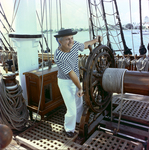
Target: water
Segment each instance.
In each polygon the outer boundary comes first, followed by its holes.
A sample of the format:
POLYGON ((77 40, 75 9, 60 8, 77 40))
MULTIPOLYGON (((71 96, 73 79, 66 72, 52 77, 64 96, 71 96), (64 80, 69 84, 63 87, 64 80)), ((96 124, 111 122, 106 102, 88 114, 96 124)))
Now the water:
MULTIPOLYGON (((139 50, 141 43, 140 38, 140 34, 131 34, 131 31, 129 30, 124 30, 124 35, 127 47, 131 49, 132 49, 132 53, 134 54, 134 53, 138 55, 139 55, 139 50), (133 37, 133 41, 132 43, 132 39, 133 37)), ((74 40, 78 41, 82 43, 86 42, 84 41, 89 41, 90 39, 89 32, 87 31, 81 31, 83 32, 79 32, 75 35, 74 36, 74 40)), ((49 48, 51 49, 52 55, 58 46, 58 44, 54 36, 54 35, 58 33, 52 33, 52 35, 49 34, 48 37, 49 48), (50 38, 51 37, 53 38, 50 38)), ((116 36, 116 38, 112 38, 114 37, 110 36, 110 41, 113 43, 118 43, 118 39, 117 37, 119 37, 120 41, 121 41, 120 35, 118 36, 115 35, 117 35, 116 31, 112 31, 108 34, 112 34, 110 35, 116 36)), ((146 49, 147 49, 147 46, 149 42, 149 35, 143 35, 143 43, 146 49)), ((122 42, 120 45, 112 44, 112 47, 114 50, 123 49, 123 47, 122 42)), ((79 53, 81 54, 89 54, 89 51, 90 50, 86 49, 82 52, 79 53)), ((102 42, 103 45, 106 45, 107 41, 106 38, 107 40, 106 36, 102 42)), ((46 47, 44 40, 43 41, 43 47, 45 51, 46 47)), ((100 32, 99 31, 98 35, 102 35, 102 33, 100 32)), ((118 52, 116 53, 121 55, 121 52, 118 52)), ((45 36, 46 37, 47 37, 46 33, 45 36)), ((104 37, 105 35, 105 34, 103 35, 104 37)), ((103 32, 105 32, 104 30, 103 32)), ((40 47, 39 48, 40 50, 40 47)), ((147 53, 148 55, 148 52, 147 53)))

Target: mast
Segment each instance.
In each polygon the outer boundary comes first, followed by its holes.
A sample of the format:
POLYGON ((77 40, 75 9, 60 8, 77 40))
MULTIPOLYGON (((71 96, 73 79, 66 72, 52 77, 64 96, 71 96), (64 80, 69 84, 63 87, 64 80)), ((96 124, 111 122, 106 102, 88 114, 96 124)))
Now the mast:
POLYGON ((121 36, 124 49, 124 53, 125 55, 130 54, 130 55, 133 53, 129 50, 132 50, 128 48, 126 44, 124 36, 121 22, 119 13, 116 0, 114 0, 115 7, 116 9, 117 17, 119 24, 121 36))
MULTIPOLYGON (((39 41, 42 36, 41 33, 42 32, 38 33, 36 19, 36 0, 21 0, 19 6, 16 16, 15 21, 15 33, 13 33, 9 34, 9 36, 12 40, 14 44, 16 47, 18 62, 19 77, 21 86, 23 90, 23 97, 26 101, 27 104, 28 102, 27 97, 26 82, 24 73, 33 70, 38 69, 38 51, 39 41)), ((15 0, 14 0, 14 4, 15 2, 15 0)))
POLYGON ((140 19, 140 35, 141 45, 139 49, 140 55, 142 55, 146 54, 147 51, 143 43, 142 29, 142 17, 141 4, 141 0, 139 0, 139 5, 140 19))

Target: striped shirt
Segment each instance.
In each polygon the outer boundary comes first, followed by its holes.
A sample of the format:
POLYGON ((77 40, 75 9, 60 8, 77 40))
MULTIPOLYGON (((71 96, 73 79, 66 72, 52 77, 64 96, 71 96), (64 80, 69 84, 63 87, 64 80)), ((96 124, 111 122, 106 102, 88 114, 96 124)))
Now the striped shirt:
POLYGON ((74 41, 74 44, 70 51, 71 52, 66 53, 61 51, 62 50, 56 49, 56 50, 54 54, 54 60, 58 67, 58 73, 57 77, 61 79, 70 79, 70 77, 68 73, 73 70, 79 78, 78 58, 79 49, 81 51, 85 50, 84 49, 84 44, 82 43, 80 43, 76 41, 74 41))

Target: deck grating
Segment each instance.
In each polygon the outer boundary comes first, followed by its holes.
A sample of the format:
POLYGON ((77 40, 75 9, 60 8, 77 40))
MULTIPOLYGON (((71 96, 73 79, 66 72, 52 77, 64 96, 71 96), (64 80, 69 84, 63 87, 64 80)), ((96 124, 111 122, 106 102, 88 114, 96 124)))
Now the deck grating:
POLYGON ((97 149, 102 150, 135 150, 133 149, 137 150, 141 150, 143 147, 141 143, 138 143, 130 141, 114 136, 107 133, 105 133, 101 131, 95 131, 92 135, 83 145, 84 146, 88 149, 97 150, 97 149))
MULTIPOLYGON (((34 128, 29 129, 22 133, 17 136, 16 135, 16 139, 23 143, 23 144, 26 143, 28 147, 32 148, 33 149, 42 149, 46 150, 53 149, 61 149, 65 147, 69 148, 76 144, 76 146, 73 146, 80 148, 80 146, 79 146, 75 143, 73 141, 76 137, 78 133, 77 133, 78 131, 76 130, 74 138, 68 138, 65 134, 63 125, 64 117, 65 111, 66 113, 65 107, 61 107, 60 109, 55 112, 51 115, 45 120, 40 121, 34 128), (71 145, 69 144, 71 141, 71 145)), ((75 128, 78 129, 78 126, 75 128)))
MULTIPOLYGON (((124 139, 116 137, 100 131, 95 131, 87 141, 82 145, 80 145, 74 142, 74 141, 78 134, 78 124, 76 127, 76 133, 74 137, 75 138, 69 138, 65 135, 64 130, 63 124, 64 122, 64 115, 66 111, 65 107, 64 106, 59 108, 59 109, 48 116, 47 119, 41 121, 37 123, 33 126, 17 136, 16 135, 16 140, 17 140, 22 144, 26 145, 27 146, 31 149, 37 149, 42 150, 40 149, 49 150, 54 149, 54 150, 58 149, 60 150, 64 149, 69 150, 75 150, 102 149, 106 150, 111 149, 116 150, 127 149, 131 150, 142 146, 142 145, 134 143, 124 139)), ((95 116, 91 115, 91 117, 95 116)))
MULTIPOLYGON (((145 122, 149 122, 149 104, 148 102, 138 101, 125 99, 123 100, 122 109, 122 118, 124 117, 131 118, 144 121, 145 122)), ((113 102, 114 104, 118 104, 118 106, 113 110, 113 114, 117 116, 117 114, 118 116, 121 108, 120 104, 121 102, 122 101, 118 98, 116 100, 115 98, 113 102)))

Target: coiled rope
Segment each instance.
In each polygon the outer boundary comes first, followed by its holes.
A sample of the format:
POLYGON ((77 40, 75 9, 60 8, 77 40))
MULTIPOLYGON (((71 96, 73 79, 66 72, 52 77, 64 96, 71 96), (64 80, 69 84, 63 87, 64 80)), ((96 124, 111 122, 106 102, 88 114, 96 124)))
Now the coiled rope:
POLYGON ((4 83, 3 78, 4 77, 0 76, 0 122, 8 126, 12 129, 14 129, 20 131, 24 130, 28 121, 29 115, 25 102, 22 95, 22 89, 20 85, 16 84, 13 91, 7 88, 4 83))
POLYGON ((103 75, 102 82, 103 89, 108 92, 117 93, 121 93, 121 89, 123 84, 122 80, 124 76, 124 72, 125 73, 127 69, 113 68, 107 68, 104 73, 103 75))
POLYGON ((123 97, 123 86, 125 71, 126 73, 127 69, 109 68, 107 68, 104 73, 103 76, 102 81, 103 89, 108 92, 117 93, 121 93, 121 100, 120 109, 119 118, 117 130, 118 132, 121 118, 122 109, 123 97))

